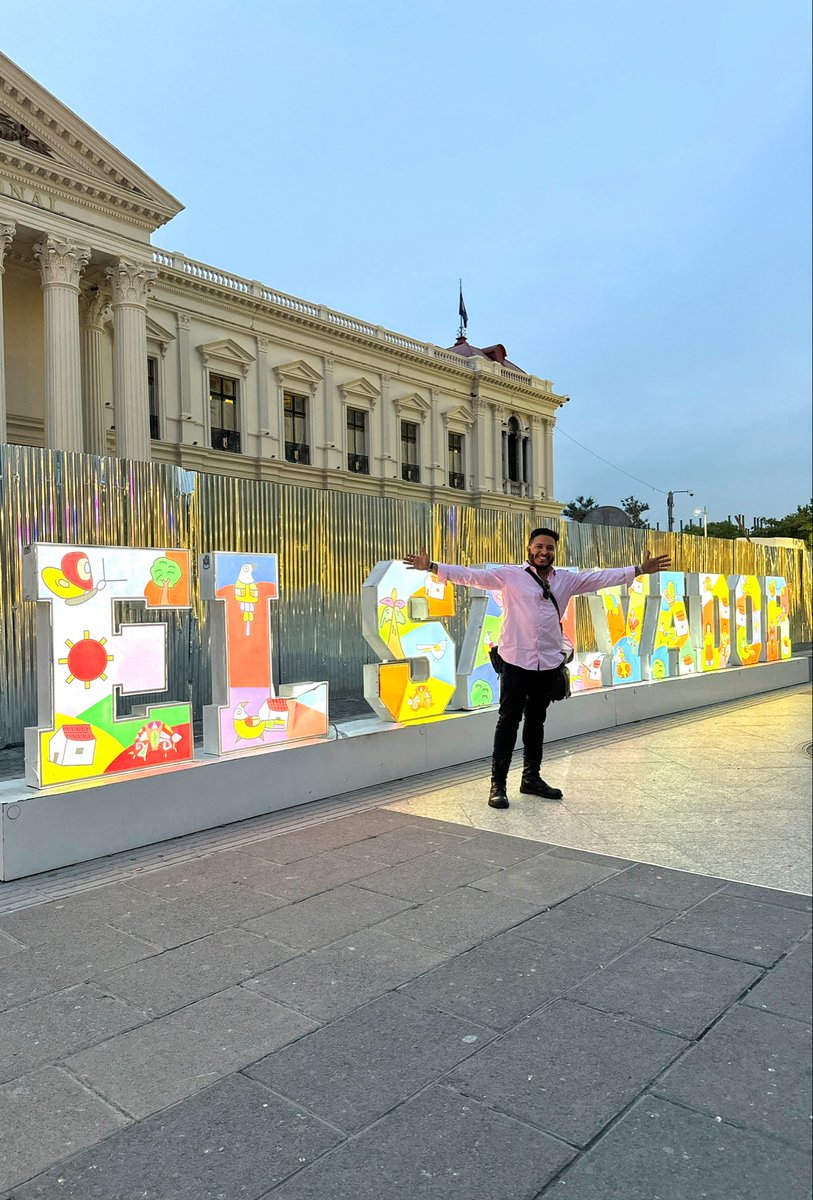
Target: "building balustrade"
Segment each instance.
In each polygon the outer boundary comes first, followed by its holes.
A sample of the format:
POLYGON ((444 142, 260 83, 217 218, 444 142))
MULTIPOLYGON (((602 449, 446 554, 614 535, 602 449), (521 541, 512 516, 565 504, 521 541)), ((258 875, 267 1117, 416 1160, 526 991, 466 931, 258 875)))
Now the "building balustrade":
POLYGON ((348 470, 357 473, 369 474, 369 459, 367 455, 353 454, 348 454, 348 470))
POLYGON ((239 432, 222 428, 212 427, 211 434, 211 444, 214 449, 235 453, 241 453, 241 441, 239 432))
POLYGON ((409 482, 420 482, 420 467, 416 464, 402 463, 401 470, 403 480, 409 482))
POLYGON ((285 457, 287 461, 303 465, 310 465, 310 449, 309 444, 285 441, 285 457))
POLYGON ((458 472, 449 472, 449 486, 461 490, 465 490, 465 474, 458 472))

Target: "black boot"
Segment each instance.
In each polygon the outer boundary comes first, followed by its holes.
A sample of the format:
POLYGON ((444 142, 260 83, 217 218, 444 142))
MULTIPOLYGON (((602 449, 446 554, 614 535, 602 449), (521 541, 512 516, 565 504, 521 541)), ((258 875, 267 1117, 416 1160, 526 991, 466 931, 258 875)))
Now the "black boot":
POLYGON ((560 789, 551 787, 541 778, 539 770, 542 760, 534 761, 525 756, 520 787, 520 793, 532 795, 551 800, 559 800, 563 798, 563 793, 560 789))
POLYGON ((491 808, 505 809, 509 807, 509 803, 506 789, 507 775, 511 760, 511 756, 493 755, 492 759, 491 782, 488 803, 491 808))

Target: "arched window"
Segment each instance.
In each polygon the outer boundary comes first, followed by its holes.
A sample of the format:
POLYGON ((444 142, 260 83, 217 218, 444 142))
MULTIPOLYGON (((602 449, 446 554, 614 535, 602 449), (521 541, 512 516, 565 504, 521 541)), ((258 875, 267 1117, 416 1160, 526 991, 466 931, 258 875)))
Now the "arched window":
POLYGON ((521 469, 522 440, 519 422, 517 418, 512 416, 508 423, 507 447, 508 469, 508 479, 512 482, 519 482, 521 477, 520 473, 521 469))

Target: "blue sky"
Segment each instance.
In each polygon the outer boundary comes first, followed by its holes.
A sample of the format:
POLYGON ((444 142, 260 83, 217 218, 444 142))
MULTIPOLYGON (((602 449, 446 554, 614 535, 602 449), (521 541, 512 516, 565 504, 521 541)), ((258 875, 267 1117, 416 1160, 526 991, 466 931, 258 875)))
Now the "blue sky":
POLYGON ((810 209, 810 7, 806 0, 614 0, 525 0, 387 3, 383 0, 139 3, 119 19, 107 3, 29 0, 3 32, 6 53, 181 200, 188 209, 155 236, 155 243, 427 341, 450 346, 457 330, 457 279, 462 275, 472 343, 504 342, 512 359, 569 396, 556 437, 556 494, 564 502, 581 492, 609 505, 634 492, 664 525, 666 490, 692 488, 696 497, 676 497, 678 518, 705 504, 711 517, 781 515, 811 497, 810 209), (566 435, 644 482, 612 470, 566 435))

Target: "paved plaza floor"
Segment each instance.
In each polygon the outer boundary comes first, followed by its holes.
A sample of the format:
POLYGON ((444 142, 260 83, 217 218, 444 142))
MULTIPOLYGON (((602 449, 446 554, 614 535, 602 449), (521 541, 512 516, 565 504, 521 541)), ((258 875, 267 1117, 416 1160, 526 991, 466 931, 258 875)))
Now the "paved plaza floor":
POLYGON ((0 1198, 6 1200, 389 1200, 810 1200, 810 692, 802 688, 553 744, 544 774, 566 792, 560 804, 520 796, 513 771, 507 813, 485 807, 485 763, 442 771, 0 886, 0 1198))

